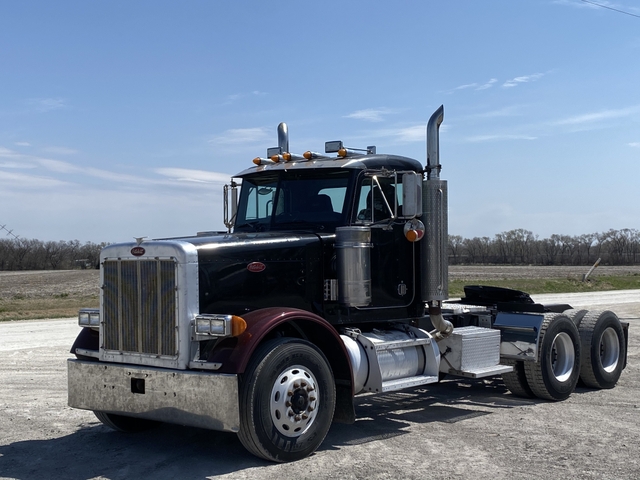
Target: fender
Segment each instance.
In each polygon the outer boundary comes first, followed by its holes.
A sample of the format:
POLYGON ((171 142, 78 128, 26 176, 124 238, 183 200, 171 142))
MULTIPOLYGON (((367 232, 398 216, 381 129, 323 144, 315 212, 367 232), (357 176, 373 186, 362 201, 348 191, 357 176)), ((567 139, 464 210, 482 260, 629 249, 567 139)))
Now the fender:
POLYGON ((257 347, 276 327, 286 324, 292 325, 300 338, 305 338, 318 346, 330 360, 327 349, 335 350, 337 345, 350 370, 351 367, 346 349, 338 333, 333 326, 320 316, 301 309, 281 307, 270 307, 252 311, 241 316, 247 322, 247 328, 240 336, 233 338, 228 338, 215 347, 209 356, 208 361, 222 364, 219 373, 239 374, 243 373, 253 353, 257 347), (317 344, 312 337, 324 337, 326 341, 322 344, 317 344), (335 345, 332 349, 331 344, 335 345))
POLYGON ((334 327, 321 317, 308 311, 293 308, 271 307, 253 311, 243 315, 248 327, 243 334, 238 337, 226 339, 213 349, 207 361, 223 364, 218 373, 242 374, 257 347, 280 327, 286 328, 292 336, 305 339, 317 346, 325 355, 332 369, 336 385, 336 408, 334 414, 334 422, 351 424, 355 422, 355 411, 353 402, 354 392, 353 372, 350 359, 343 341, 334 327))
POLYGON ((99 333, 91 328, 82 328, 75 340, 69 352, 76 355, 76 348, 99 351, 99 333))

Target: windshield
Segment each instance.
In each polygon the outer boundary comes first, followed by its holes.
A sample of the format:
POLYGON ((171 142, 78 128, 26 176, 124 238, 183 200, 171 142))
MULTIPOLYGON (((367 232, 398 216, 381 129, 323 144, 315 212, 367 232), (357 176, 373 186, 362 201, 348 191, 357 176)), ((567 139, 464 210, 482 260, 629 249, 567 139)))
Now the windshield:
POLYGON ((347 202, 345 200, 351 171, 343 170, 324 170, 264 172, 243 178, 235 230, 240 231, 259 231, 298 228, 322 231, 334 231, 335 227, 343 224, 347 202))

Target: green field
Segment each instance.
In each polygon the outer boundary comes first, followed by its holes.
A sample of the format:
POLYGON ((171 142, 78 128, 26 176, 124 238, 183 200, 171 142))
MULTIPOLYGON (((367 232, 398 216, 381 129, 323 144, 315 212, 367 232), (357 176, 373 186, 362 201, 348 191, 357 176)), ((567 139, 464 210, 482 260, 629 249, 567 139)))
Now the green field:
POLYGON ((575 278, 550 278, 526 279, 480 280, 454 280, 449 283, 449 295, 452 297, 459 297, 463 296, 463 287, 466 285, 488 285, 516 289, 532 294, 569 293, 614 290, 640 289, 640 274, 625 276, 610 276, 592 277, 588 281, 583 282, 575 278))

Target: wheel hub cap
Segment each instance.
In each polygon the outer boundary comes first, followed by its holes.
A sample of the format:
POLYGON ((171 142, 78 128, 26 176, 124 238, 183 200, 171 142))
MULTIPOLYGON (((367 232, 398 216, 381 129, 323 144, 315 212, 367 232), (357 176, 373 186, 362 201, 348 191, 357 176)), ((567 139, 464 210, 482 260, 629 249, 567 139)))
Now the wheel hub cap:
POLYGON ((317 386, 317 381, 313 375, 307 368, 300 366, 293 366, 280 373, 276 378, 272 390, 270 400, 270 411, 272 420, 277 430, 282 434, 288 437, 297 437, 303 434, 314 422, 319 404, 317 386))
POLYGON ((551 354, 551 365, 553 374, 559 382, 566 382, 571 376, 575 360, 575 351, 573 343, 570 336, 566 333, 562 332, 555 337, 552 345, 551 354))

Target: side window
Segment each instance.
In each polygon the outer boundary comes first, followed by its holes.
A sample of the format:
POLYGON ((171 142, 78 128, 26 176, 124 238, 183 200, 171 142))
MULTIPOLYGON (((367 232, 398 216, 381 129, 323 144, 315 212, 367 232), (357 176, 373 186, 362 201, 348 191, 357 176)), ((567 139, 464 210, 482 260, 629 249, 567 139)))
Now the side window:
POLYGON ((370 193, 372 189, 372 180, 369 178, 364 178, 363 182, 361 183, 358 198, 356 211, 357 215, 357 221, 363 222, 364 221, 371 221, 370 209, 367 213, 368 204, 367 206, 367 199, 370 198, 370 193))
POLYGON ((274 196, 276 189, 268 187, 261 187, 257 186, 250 189, 247 199, 247 206, 245 218, 248 220, 257 220, 269 218, 272 212, 274 196))
POLYGON ((261 223, 268 223, 275 207, 274 205, 277 189, 277 180, 272 177, 265 182, 257 184, 247 180, 243 181, 242 189, 238 207, 238 217, 236 222, 236 226, 242 226, 248 224, 261 223))
POLYGON ((357 222, 372 223, 391 218, 398 208, 397 214, 400 214, 401 206, 399 202, 402 198, 402 189, 398 191, 397 186, 393 177, 373 177, 365 176, 361 182, 357 200, 357 222))

